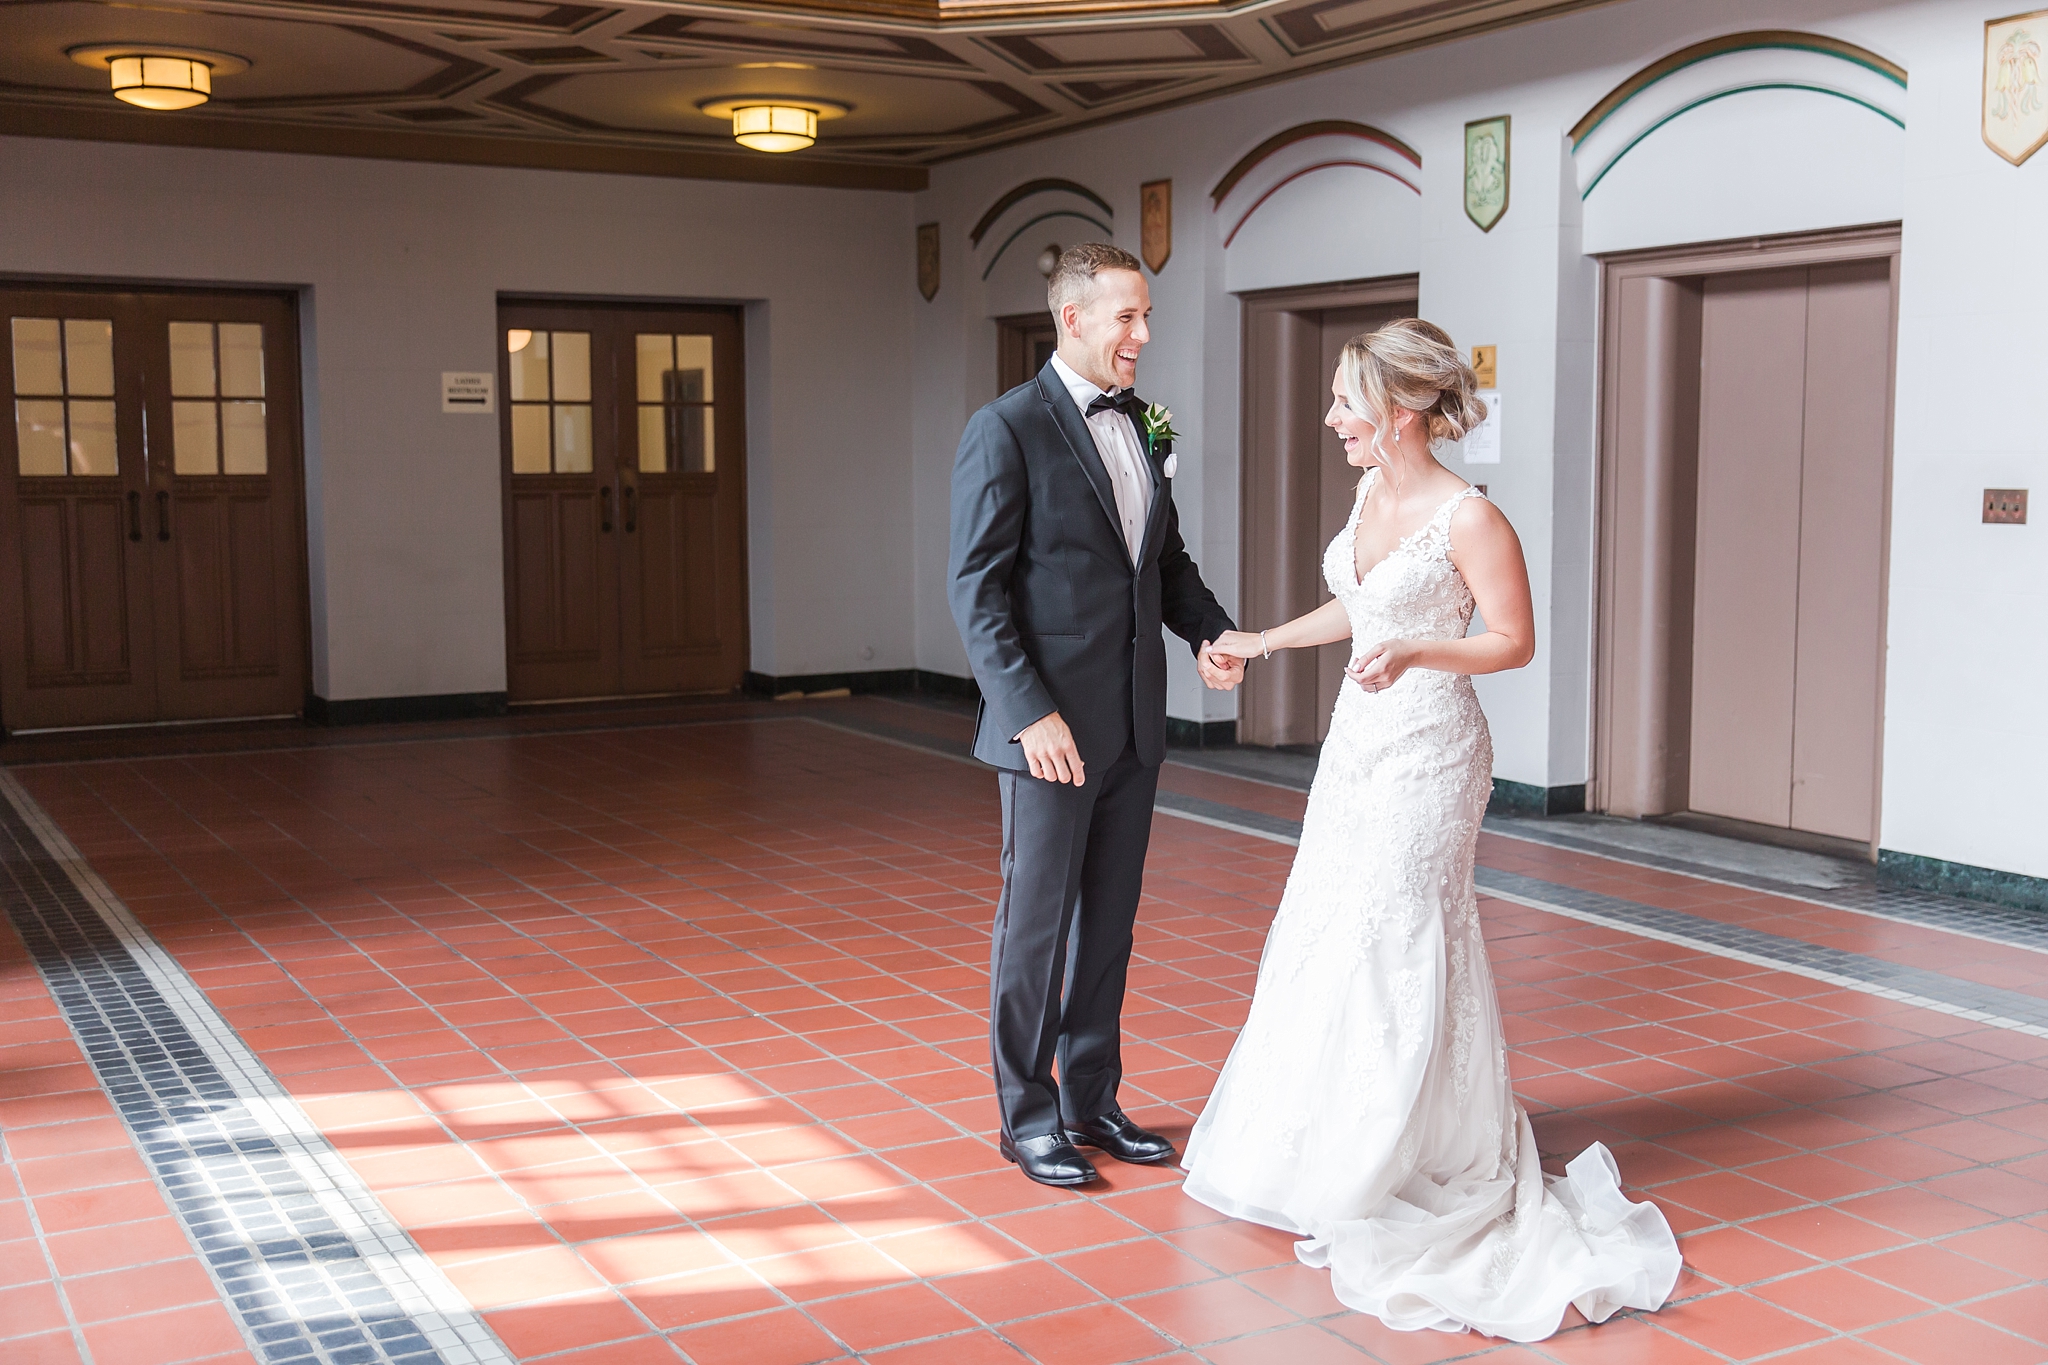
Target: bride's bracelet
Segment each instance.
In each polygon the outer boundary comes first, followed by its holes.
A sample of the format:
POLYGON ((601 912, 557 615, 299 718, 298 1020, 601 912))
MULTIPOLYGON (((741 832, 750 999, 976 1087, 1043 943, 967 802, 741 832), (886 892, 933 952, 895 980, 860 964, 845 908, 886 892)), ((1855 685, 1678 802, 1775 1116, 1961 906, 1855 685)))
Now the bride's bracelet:
POLYGON ((1266 638, 1266 631, 1262 630, 1260 634, 1262 658, 1268 660, 1270 659, 1270 650, 1267 645, 1266 638))

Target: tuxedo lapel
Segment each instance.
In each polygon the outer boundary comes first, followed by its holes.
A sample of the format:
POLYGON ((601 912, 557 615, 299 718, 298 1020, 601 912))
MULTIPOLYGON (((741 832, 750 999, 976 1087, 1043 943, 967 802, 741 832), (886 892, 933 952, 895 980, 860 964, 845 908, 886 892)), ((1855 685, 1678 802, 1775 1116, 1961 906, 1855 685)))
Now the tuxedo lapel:
POLYGON ((1108 522, 1113 536, 1130 561, 1130 550, 1124 539, 1109 474, 1091 433, 1062 381, 1049 363, 1036 377, 1039 393, 1071 452, 1080 465, 1108 522))
POLYGON ((1141 565, 1153 550, 1155 539, 1165 524, 1166 509, 1171 484, 1164 474, 1163 459, 1156 454, 1150 441, 1144 439, 1141 431, 1140 441, 1144 454, 1144 463, 1152 479, 1152 492, 1144 534, 1141 539, 1139 561, 1141 565))

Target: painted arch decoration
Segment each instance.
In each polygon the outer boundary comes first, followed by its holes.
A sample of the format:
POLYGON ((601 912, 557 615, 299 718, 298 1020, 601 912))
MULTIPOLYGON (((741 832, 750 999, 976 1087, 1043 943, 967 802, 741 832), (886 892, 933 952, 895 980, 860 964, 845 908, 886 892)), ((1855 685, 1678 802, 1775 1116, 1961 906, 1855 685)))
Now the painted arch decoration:
POLYGON ((1080 182, 1057 178, 1042 178, 1021 183, 1003 194, 985 211, 968 236, 982 263, 981 278, 986 282, 1011 247, 1022 242, 1035 253, 1046 244, 1038 239, 1049 234, 1064 246, 1086 240, 1114 241, 1113 208, 1105 198, 1080 182), (1052 226, 1026 239, 1031 230, 1063 219, 1075 221, 1063 230, 1052 226))
POLYGON ((1319 120, 1297 125, 1270 136, 1239 159, 1211 190, 1212 211, 1224 219, 1223 238, 1226 249, 1249 220, 1284 187, 1305 176, 1328 171, 1365 172, 1387 177, 1419 197, 1421 155, 1398 138, 1370 125, 1344 120, 1319 120))
POLYGON ((1751 92, 1779 90, 1806 91, 1847 101, 1902 129, 1905 125, 1906 70, 1883 56, 1841 39, 1797 31, 1767 30, 1724 35, 1689 46, 1649 64, 1616 86, 1573 127, 1570 134, 1580 196, 1587 199, 1622 159, 1657 130, 1691 112, 1721 100, 1751 92))
POLYGON ((1225 289, 1239 292, 1328 281, 1413 273, 1419 267, 1421 210, 1420 155, 1403 140, 1377 127, 1349 120, 1327 119, 1294 125, 1267 138, 1240 157, 1210 190, 1213 217, 1223 250, 1225 289))

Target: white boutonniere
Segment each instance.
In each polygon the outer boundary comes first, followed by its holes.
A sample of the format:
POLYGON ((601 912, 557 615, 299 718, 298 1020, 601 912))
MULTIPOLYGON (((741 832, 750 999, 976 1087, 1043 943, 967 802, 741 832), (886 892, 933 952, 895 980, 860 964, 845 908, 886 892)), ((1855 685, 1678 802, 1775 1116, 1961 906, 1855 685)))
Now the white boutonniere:
POLYGON ((1161 454, 1165 457, 1163 472, 1166 478, 1173 478, 1177 470, 1177 459, 1172 448, 1178 434, 1172 426, 1172 412, 1160 404, 1151 404, 1142 413, 1141 422, 1146 435, 1148 450, 1161 454))

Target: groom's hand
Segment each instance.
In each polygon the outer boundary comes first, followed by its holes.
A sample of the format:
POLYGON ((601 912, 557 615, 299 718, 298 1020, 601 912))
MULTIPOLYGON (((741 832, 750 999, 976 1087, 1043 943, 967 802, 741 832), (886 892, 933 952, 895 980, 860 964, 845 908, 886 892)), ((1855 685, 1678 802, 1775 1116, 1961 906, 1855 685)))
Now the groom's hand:
POLYGON ((1080 786, 1084 785, 1084 766, 1067 725, 1058 713, 1053 712, 1028 727, 1017 736, 1029 764, 1030 773, 1035 778, 1080 786))
POLYGON ((1198 672, 1205 683, 1210 689, 1231 691, 1243 680, 1245 661, 1241 658, 1213 653, 1210 647, 1212 642, 1204 641, 1202 646, 1196 653, 1198 672))

